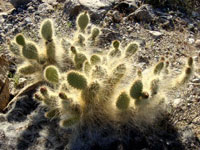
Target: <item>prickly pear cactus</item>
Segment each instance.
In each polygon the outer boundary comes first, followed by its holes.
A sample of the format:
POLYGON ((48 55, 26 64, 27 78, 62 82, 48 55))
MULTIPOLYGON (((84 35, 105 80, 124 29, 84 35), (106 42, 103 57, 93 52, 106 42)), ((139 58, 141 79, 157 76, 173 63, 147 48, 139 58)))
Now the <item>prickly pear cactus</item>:
POLYGON ((170 75, 169 61, 167 61, 163 58, 155 65, 146 70, 142 70, 133 65, 136 60, 134 56, 140 48, 139 43, 132 41, 126 47, 122 47, 120 41, 116 40, 112 42, 109 50, 102 50, 102 53, 96 53, 92 51, 91 41, 94 42, 98 41, 98 37, 101 32, 99 27, 93 27, 90 35, 86 32, 88 24, 90 24, 90 18, 87 12, 82 12, 77 18, 76 24, 78 28, 75 34, 74 39, 64 38, 60 44, 59 40, 54 36, 53 21, 47 19, 42 23, 40 33, 45 45, 45 53, 35 44, 29 41, 21 34, 17 35, 14 42, 9 43, 11 52, 19 57, 25 58, 26 63, 18 66, 18 72, 24 75, 32 75, 37 80, 42 79, 51 84, 51 86, 43 86, 38 89, 37 93, 34 94, 34 98, 49 108, 49 110, 45 115, 49 119, 60 118, 60 127, 67 128, 73 127, 77 129, 83 126, 104 127, 105 123, 110 123, 117 128, 114 124, 126 124, 128 119, 129 124, 134 124, 135 120, 134 116, 138 114, 144 114, 144 110, 153 110, 165 102, 167 92, 186 83, 192 75, 194 62, 191 56, 186 63, 185 67, 180 75, 176 77, 170 75), (74 64, 69 68, 65 68, 64 60, 59 60, 60 56, 64 55, 74 64), (122 113, 127 119, 118 116, 122 113))

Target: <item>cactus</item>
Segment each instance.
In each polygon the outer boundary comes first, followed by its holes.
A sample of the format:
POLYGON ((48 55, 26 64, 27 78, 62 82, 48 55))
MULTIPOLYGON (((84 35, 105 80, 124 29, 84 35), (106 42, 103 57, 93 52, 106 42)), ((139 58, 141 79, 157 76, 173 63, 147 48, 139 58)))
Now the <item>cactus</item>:
POLYGON ((44 72, 44 76, 47 81, 54 83, 58 83, 59 81, 59 74, 58 69, 54 66, 49 66, 45 68, 44 72))
POLYGON ((77 70, 78 68, 78 70, 82 69, 84 61, 88 60, 87 59, 85 55, 81 53, 76 53, 74 59, 75 65, 77 70))
POLYGON ((93 41, 95 41, 95 39, 99 36, 100 32, 101 31, 97 28, 93 28, 92 31, 90 39, 93 41))
POLYGON ((45 117, 49 119, 51 119, 55 117, 59 114, 59 110, 60 109, 57 108, 53 109, 45 113, 45 117))
POLYGON ((61 121, 60 124, 61 127, 67 128, 76 124, 80 119, 79 115, 78 117, 76 116, 65 120, 63 120, 61 121))
POLYGON ((41 34, 43 38, 47 41, 51 41, 52 39, 53 34, 52 23, 50 20, 45 20, 42 25, 41 28, 41 34))
POLYGON ((38 58, 38 51, 35 45, 36 44, 30 43, 26 43, 24 47, 23 45, 22 52, 23 56, 28 59, 33 59, 37 60, 38 58))
POLYGON ((76 24, 79 30, 75 32, 75 38, 69 38, 61 37, 62 41, 57 43, 59 41, 53 33, 53 24, 51 20, 46 20, 42 23, 40 31, 42 37, 45 43, 45 49, 37 45, 30 41, 26 40, 22 34, 18 34, 15 38, 15 42, 9 43, 11 52, 24 60, 26 65, 19 64, 18 72, 25 75, 29 75, 37 81, 42 81, 46 86, 39 87, 33 98, 47 106, 49 111, 45 115, 49 120, 59 116, 60 122, 60 126, 64 128, 77 127, 77 134, 85 129, 91 129, 91 126, 96 131, 101 132, 107 124, 111 127, 119 131, 125 127, 131 130, 133 126, 137 125, 138 119, 141 127, 143 122, 139 119, 144 118, 144 124, 149 124, 145 119, 152 114, 151 118, 156 118, 155 112, 161 105, 162 97, 167 97, 165 94, 170 91, 170 87, 174 90, 171 83, 175 83, 177 87, 187 82, 190 78, 194 69, 194 63, 192 57, 189 57, 181 75, 177 78, 170 74, 169 62, 163 57, 160 60, 154 67, 146 70, 137 69, 137 67, 132 60, 133 56, 139 49, 139 45, 134 42, 129 43, 124 49, 118 40, 112 41, 109 51, 103 49, 99 51, 100 47, 96 48, 94 43, 100 32, 100 28, 97 27, 93 28, 89 36, 86 31, 90 18, 87 12, 82 12, 77 18, 76 24), (164 70, 165 74, 160 73, 164 70))
POLYGON ((154 73, 155 75, 160 74, 160 73, 162 70, 164 66, 164 62, 162 61, 161 61, 155 66, 154 71, 154 73))
POLYGON ((91 69, 91 67, 90 63, 86 60, 83 65, 84 71, 86 75, 88 75, 91 69))
POLYGON ((101 60, 100 56, 94 54, 94 55, 91 56, 90 61, 92 65, 96 65, 101 62, 101 60))
POLYGON ((53 64, 56 62, 55 58, 57 57, 55 56, 56 52, 55 44, 52 40, 51 42, 46 42, 46 53, 48 61, 52 64, 53 64))
POLYGON ((130 99, 128 95, 127 96, 126 92, 122 92, 117 99, 116 105, 119 110, 127 110, 128 106, 129 108, 130 99))
POLYGON ((16 34, 16 40, 17 44, 18 44, 24 47, 26 44, 24 36, 22 34, 18 34, 17 36, 16 34))
POLYGON ((17 56, 20 56, 20 49, 18 45, 14 42, 9 42, 9 48, 12 53, 17 56))
POLYGON ((84 46, 85 38, 82 34, 79 34, 78 37, 78 43, 82 46, 84 46))
POLYGON ((130 95, 132 98, 137 100, 138 99, 142 96, 143 89, 143 85, 141 80, 136 80, 131 87, 130 91, 130 95))
POLYGON ((116 41, 113 41, 112 45, 114 48, 115 49, 119 49, 120 43, 118 40, 114 40, 116 41))
POLYGON ((85 77, 77 72, 73 71, 71 72, 69 72, 67 76, 67 80, 70 85, 75 88, 81 90, 85 89, 87 86, 87 81, 85 77))
POLYGON ((81 32, 85 32, 85 30, 89 23, 89 19, 90 20, 88 15, 86 11, 82 13, 78 16, 77 23, 79 27, 81 32))
POLYGON ((192 67, 193 63, 193 59, 194 58, 190 57, 188 59, 188 66, 191 67, 192 67))
POLYGON ((150 88, 151 94, 152 96, 158 93, 159 85, 158 86, 159 82, 159 79, 154 79, 151 81, 150 88))
POLYGON ((125 58, 128 58, 134 55, 139 48, 138 44, 134 43, 131 43, 127 46, 125 54, 125 58))
POLYGON ((34 73, 38 71, 36 67, 31 65, 30 65, 23 67, 19 68, 18 72, 25 75, 29 75, 34 73))

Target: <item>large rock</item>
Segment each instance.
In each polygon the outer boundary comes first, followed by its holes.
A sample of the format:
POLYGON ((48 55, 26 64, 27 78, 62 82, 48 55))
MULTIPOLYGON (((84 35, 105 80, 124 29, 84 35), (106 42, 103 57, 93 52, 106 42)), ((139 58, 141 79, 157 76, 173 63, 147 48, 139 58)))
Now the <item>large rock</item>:
POLYGON ((143 5, 136 10, 136 11, 132 13, 127 17, 131 17, 136 19, 137 20, 147 22, 151 22, 155 20, 155 14, 153 9, 151 5, 147 4, 145 4, 143 5))
POLYGON ((110 7, 111 9, 112 3, 115 1, 113 0, 81 0, 67 0, 65 4, 63 12, 68 15, 69 15, 70 18, 76 18, 77 15, 84 10, 90 11, 89 12, 91 16, 91 19, 92 21, 95 20, 103 19, 103 17, 109 9, 110 7))
POLYGON ((32 1, 30 0, 10 0, 10 2, 13 6, 17 8, 17 7, 28 4, 28 3, 32 1))

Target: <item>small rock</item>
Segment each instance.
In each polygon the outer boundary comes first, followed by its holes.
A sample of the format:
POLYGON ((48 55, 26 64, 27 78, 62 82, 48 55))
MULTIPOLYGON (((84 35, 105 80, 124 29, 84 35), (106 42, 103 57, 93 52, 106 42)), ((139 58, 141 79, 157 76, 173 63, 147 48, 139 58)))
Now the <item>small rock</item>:
POLYGON ((19 78, 17 87, 22 88, 23 88, 27 80, 26 78, 19 78))
POLYGON ((118 11, 114 11, 113 14, 113 18, 115 22, 120 22, 121 18, 120 13, 118 11))
POLYGON ((29 6, 27 10, 31 13, 34 11, 34 7, 33 6, 29 6))
POLYGON ((16 6, 16 8, 21 6, 24 5, 29 4, 27 3, 31 2, 31 0, 10 0, 10 2, 15 8, 16 6))
POLYGON ((188 41, 189 44, 192 44, 196 41, 192 38, 189 38, 188 41))
POLYGON ((200 83, 200 78, 196 78, 192 80, 192 83, 200 83))
POLYGON ((199 48, 200 48, 200 39, 197 39, 195 42, 195 46, 199 48))
POLYGON ((155 38, 159 38, 164 34, 158 31, 149 31, 150 34, 155 38))
POLYGON ((26 23, 28 24, 32 22, 30 17, 26 17, 25 20, 26 23))
POLYGON ((176 108, 178 107, 178 106, 182 101, 182 99, 181 99, 177 98, 179 99, 174 99, 172 102, 172 106, 176 108))
POLYGON ((44 12, 49 11, 51 11, 49 12, 54 11, 53 7, 47 3, 43 3, 38 6, 38 11, 40 12, 44 12))

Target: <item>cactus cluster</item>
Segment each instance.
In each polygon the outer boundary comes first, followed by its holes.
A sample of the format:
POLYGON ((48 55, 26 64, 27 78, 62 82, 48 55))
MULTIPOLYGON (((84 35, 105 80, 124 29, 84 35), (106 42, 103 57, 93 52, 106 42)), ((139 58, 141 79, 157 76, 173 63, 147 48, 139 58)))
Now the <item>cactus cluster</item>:
POLYGON ((87 27, 90 22, 89 16, 87 12, 82 12, 77 18, 76 25, 77 23, 78 28, 76 32, 75 39, 71 40, 66 38, 61 40, 62 42, 58 45, 55 44, 55 38, 53 35, 53 26, 52 21, 46 20, 42 23, 40 32, 45 44, 45 53, 38 51, 37 45, 25 39, 22 34, 18 34, 15 39, 16 43, 12 43, 10 46, 11 51, 16 55, 23 56, 28 64, 19 67, 19 72, 24 75, 33 74, 40 72, 43 79, 50 83, 51 86, 43 86, 34 94, 34 98, 47 106, 50 110, 44 115, 48 118, 60 118, 60 126, 66 128, 83 124, 95 123, 95 120, 102 119, 110 120, 123 123, 125 122, 124 118, 118 116, 121 114, 126 114, 130 117, 129 121, 134 117, 132 111, 139 113, 145 109, 153 109, 159 105, 162 101, 166 99, 165 93, 166 89, 170 89, 181 85, 188 81, 193 71, 193 61, 192 57, 188 58, 188 61, 181 75, 177 77, 169 77, 169 61, 167 61, 162 57, 158 63, 149 69, 142 71, 132 65, 134 58, 134 54, 141 48, 137 42, 128 43, 126 47, 122 47, 119 41, 116 40, 112 42, 111 47, 108 51, 105 50, 98 54, 93 52, 91 47, 98 41, 98 37, 101 32, 99 28, 95 27, 91 29, 91 34, 87 35, 87 27), (63 54, 71 61, 73 65, 63 71, 62 66, 66 65, 59 61, 56 56, 57 51, 56 47, 57 47, 62 44, 63 54), (166 82, 174 83, 166 85, 166 82), (134 69, 136 73, 132 73, 134 69))

